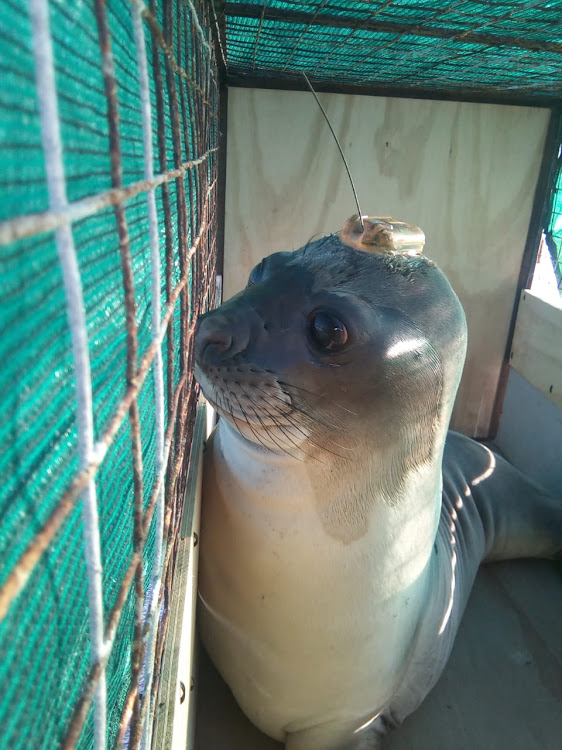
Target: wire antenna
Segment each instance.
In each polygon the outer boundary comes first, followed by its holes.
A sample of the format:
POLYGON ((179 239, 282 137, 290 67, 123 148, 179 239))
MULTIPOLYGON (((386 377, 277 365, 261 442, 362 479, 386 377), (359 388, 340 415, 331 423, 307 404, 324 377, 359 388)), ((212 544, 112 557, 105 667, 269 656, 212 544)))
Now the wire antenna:
POLYGON ((349 167, 341 146, 336 134, 324 109, 309 79, 304 71, 301 72, 326 121, 338 148, 346 169, 353 193, 362 229, 364 227, 362 214, 357 193, 349 167))

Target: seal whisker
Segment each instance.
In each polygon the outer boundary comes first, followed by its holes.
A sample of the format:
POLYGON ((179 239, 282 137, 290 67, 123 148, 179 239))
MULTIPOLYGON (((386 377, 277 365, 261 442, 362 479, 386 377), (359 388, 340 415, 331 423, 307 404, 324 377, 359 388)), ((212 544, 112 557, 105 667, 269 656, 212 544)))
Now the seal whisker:
MULTIPOLYGON (((282 451, 291 457, 300 460, 286 449, 278 442, 264 423, 257 409, 255 403, 249 395, 245 394, 250 401, 253 407, 252 411, 262 426, 269 439, 282 451)), ((248 419, 245 411, 237 396, 233 394, 237 401, 248 425, 254 435, 264 447, 271 451, 273 449, 267 447, 259 437, 248 419)))
MULTIPOLYGON (((311 438, 304 433, 296 422, 287 417, 291 423, 292 426, 300 431, 304 435, 305 435, 309 443, 320 450, 324 451, 333 455, 343 460, 351 460, 349 456, 345 456, 332 450, 324 445, 318 442, 313 441, 311 438)), ((353 448, 346 447, 334 442, 333 441, 333 445, 347 451, 353 451, 353 448)))
MULTIPOLYGON (((308 452, 295 442, 293 438, 287 433, 285 429, 271 413, 265 407, 265 411, 275 424, 278 429, 282 431, 289 441, 295 448, 311 458, 318 461, 324 465, 327 465, 317 457, 308 452)), ((308 440, 308 436, 296 425, 291 421, 291 424, 302 432, 302 433, 308 440)), ((312 441, 308 441, 313 445, 312 441)))
MULTIPOLYGON (((336 430, 340 430, 343 428, 339 425, 336 425, 332 423, 324 421, 317 416, 313 416, 302 408, 296 405, 292 400, 288 403, 282 399, 277 395, 273 393, 268 393, 262 388, 256 385, 251 386, 269 398, 274 398, 284 405, 308 418, 313 423, 318 423, 328 428, 336 430)), ((284 390, 282 392, 290 398, 290 394, 286 394, 284 390)), ((286 414, 287 418, 289 418, 289 414, 286 414)))
MULTIPOLYGON (((348 432, 347 428, 343 425, 338 425, 324 421, 315 415, 312 414, 304 409, 292 404, 292 408, 305 417, 312 426, 320 425, 330 430, 336 430, 339 432, 344 433, 348 432)), ((330 440, 331 444, 345 451, 351 451, 354 449, 347 446, 342 445, 334 440, 330 440)), ((284 416, 296 427, 299 427, 298 422, 292 414, 289 413, 284 416)), ((327 448, 320 444, 316 444, 318 447, 331 452, 329 448, 327 448)), ((307 435, 308 439, 310 440, 309 436, 307 435)))
POLYGON ((228 415, 234 422, 238 430, 238 422, 244 421, 237 417, 234 413, 232 406, 228 403, 226 399, 217 395, 215 403, 216 407, 222 411, 224 416, 228 415), (219 402, 222 401, 222 404, 219 402))
MULTIPOLYGON (((265 410, 268 415, 272 420, 276 426, 284 435, 288 442, 292 445, 299 451, 303 453, 313 459, 316 459, 313 455, 309 453, 296 443, 290 436, 285 429, 266 408, 265 410)), ((303 459, 296 456, 292 456, 296 459, 302 461, 303 459)))
POLYGON ((309 391, 301 387, 296 386, 292 384, 284 382, 279 380, 278 382, 280 386, 284 386, 290 388, 301 391, 309 395, 329 401, 333 405, 338 407, 344 411, 354 416, 358 416, 357 413, 350 410, 338 403, 330 399, 323 395, 309 391))
MULTIPOLYGON (((238 403, 240 409, 243 416, 243 420, 247 425, 259 443, 267 450, 271 451, 271 448, 264 443, 251 424, 242 405, 236 395, 237 394, 232 394, 238 403)), ((231 409, 230 413, 234 420, 237 421, 231 409)))
POLYGON ((219 410, 223 411, 233 417, 232 411, 230 405, 230 404, 224 396, 224 395, 218 392, 214 391, 213 394, 213 399, 208 398, 212 405, 213 405, 219 410))
MULTIPOLYGON (((346 460, 350 460, 349 457, 340 454, 323 445, 312 440, 309 434, 305 432, 295 419, 289 414, 282 415, 287 419, 292 427, 300 432, 303 436, 312 446, 329 453, 339 458, 346 460)), ((285 432, 282 425, 277 421, 271 412, 266 409, 266 412, 270 418, 274 421, 278 428, 285 432)), ((342 446, 340 444, 333 442, 334 445, 346 451, 352 451, 353 449, 348 447, 342 446)), ((302 451, 316 460, 320 460, 315 456, 313 456, 305 451, 300 446, 296 446, 298 450, 302 451)), ((262 391, 266 396, 265 402, 268 403, 269 394, 262 391)), ((277 397, 273 396, 283 403, 283 401, 277 397)), ((306 416, 310 416, 303 412, 301 412, 306 416)), ((291 438, 291 441, 294 445, 294 441, 291 438)), ((262 389, 256 386, 258 390, 262 389)))
MULTIPOLYGON (((251 394, 245 393, 246 396, 250 401, 252 405, 254 413, 269 438, 283 451, 296 460, 302 460, 282 447, 275 438, 268 427, 264 423, 259 413, 258 404, 252 399, 251 394)), ((272 414, 267 409, 263 409, 277 427, 283 431, 281 426, 272 414)), ((291 441, 294 446, 299 449, 295 443, 291 441)))

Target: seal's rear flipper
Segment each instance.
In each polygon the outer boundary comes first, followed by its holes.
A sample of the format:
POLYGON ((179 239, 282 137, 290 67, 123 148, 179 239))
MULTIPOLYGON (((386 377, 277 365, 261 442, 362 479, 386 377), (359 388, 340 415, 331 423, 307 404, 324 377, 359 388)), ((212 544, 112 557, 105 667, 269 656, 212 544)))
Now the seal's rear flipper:
MULTIPOLYGON (((485 562, 525 557, 553 558, 562 555, 562 497, 554 497, 524 475, 500 456, 481 444, 457 433, 449 432, 446 443, 443 470, 443 513, 447 505, 464 504, 469 507, 472 501, 480 519, 482 534, 480 540, 474 538, 473 543, 482 545, 481 560, 485 562), (459 477, 454 475, 460 472, 464 479, 464 497, 455 499, 447 489, 452 477, 456 493, 462 484, 459 477)), ((474 525, 471 521, 471 533, 474 534, 474 525)))
POLYGON ((417 708, 437 681, 447 662, 479 565, 484 562, 526 557, 551 558, 561 554, 562 546, 562 498, 553 497, 488 448, 458 433, 448 432, 442 467, 443 486, 441 514, 432 563, 433 576, 431 605, 428 609, 419 629, 408 666, 385 715, 388 724, 398 725, 417 708))

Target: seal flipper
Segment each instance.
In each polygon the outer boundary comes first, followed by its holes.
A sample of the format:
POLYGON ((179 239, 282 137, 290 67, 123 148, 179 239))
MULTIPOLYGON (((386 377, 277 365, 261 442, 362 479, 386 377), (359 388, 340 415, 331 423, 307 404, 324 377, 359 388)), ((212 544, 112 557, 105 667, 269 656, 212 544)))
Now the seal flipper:
POLYGON ((382 735, 376 731, 370 730, 358 733, 352 728, 338 726, 335 731, 331 723, 288 735, 284 750, 380 750, 381 746, 382 735))
POLYGON ((448 432, 443 461, 443 486, 440 522, 432 559, 432 604, 420 625, 406 670, 391 704, 382 717, 386 727, 397 726, 420 705, 439 678, 447 663, 480 563, 526 557, 552 558, 560 555, 562 548, 562 499, 552 496, 526 477, 504 459, 484 446, 458 433, 448 432))
MULTIPOLYGON (((473 502, 481 521, 484 547, 480 561, 486 562, 526 557, 550 558, 559 556, 562 550, 562 497, 557 498, 549 494, 501 457, 486 447, 458 433, 448 432, 443 465, 443 512, 460 498, 464 507, 473 502)), ((461 532, 463 527, 462 516, 459 512, 461 532)), ((474 534, 474 524, 470 522, 470 531, 474 534)))

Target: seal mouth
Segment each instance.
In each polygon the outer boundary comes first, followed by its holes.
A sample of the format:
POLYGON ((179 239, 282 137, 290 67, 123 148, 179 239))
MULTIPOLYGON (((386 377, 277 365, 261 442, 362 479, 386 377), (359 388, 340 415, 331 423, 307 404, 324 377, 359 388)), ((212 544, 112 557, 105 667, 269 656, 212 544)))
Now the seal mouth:
POLYGON ((302 446, 309 436, 309 431, 301 418, 302 414, 297 407, 293 405, 291 396, 284 390, 270 372, 252 369, 245 372, 237 368, 235 381, 229 368, 211 368, 205 373, 196 363, 195 374, 207 399, 220 415, 244 438, 254 444, 276 453, 285 453, 297 458, 301 458, 302 446))

